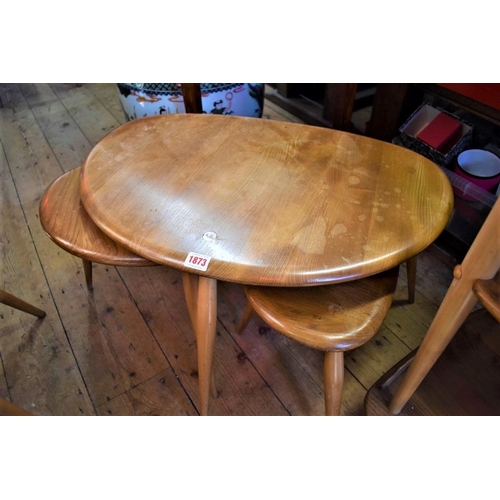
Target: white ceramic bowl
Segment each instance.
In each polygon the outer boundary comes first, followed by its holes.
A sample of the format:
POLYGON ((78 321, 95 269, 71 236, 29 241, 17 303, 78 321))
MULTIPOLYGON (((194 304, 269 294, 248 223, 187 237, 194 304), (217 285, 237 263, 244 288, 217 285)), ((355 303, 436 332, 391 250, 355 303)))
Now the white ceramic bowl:
POLYGON ((455 170, 456 173, 467 180, 487 191, 494 191, 500 182, 500 158, 490 151, 479 149, 470 149, 459 154, 456 161, 455 170))

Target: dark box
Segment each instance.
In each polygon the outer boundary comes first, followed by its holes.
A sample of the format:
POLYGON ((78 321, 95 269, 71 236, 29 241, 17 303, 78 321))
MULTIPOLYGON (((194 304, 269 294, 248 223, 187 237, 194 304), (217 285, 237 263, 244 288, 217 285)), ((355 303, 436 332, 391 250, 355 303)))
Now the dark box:
POLYGON ((458 117, 439 108, 434 107, 427 103, 424 103, 417 109, 399 129, 401 142, 408 148, 428 158, 441 166, 448 166, 454 158, 470 144, 472 138, 473 126, 469 123, 458 117), (417 138, 441 113, 445 114, 455 120, 461 122, 462 126, 460 131, 456 137, 457 141, 448 152, 442 152, 417 138))

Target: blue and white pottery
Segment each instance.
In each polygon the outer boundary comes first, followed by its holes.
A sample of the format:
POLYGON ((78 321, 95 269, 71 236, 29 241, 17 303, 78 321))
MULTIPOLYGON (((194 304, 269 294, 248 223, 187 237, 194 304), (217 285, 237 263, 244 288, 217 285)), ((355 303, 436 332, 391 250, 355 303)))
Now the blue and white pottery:
MULTIPOLYGON (((120 100, 127 118, 129 120, 155 115, 185 113, 185 109, 181 89, 181 84, 175 83, 117 83, 120 96, 120 100)), ((262 116, 264 95, 264 83, 201 83, 202 104, 203 112, 209 114, 234 115, 260 118, 262 116)))

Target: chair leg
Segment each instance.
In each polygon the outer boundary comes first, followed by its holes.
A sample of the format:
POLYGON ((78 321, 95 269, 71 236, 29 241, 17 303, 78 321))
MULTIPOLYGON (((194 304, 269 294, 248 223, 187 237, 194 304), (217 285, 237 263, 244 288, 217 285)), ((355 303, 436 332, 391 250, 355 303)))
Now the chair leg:
POLYGON ((247 326, 254 312, 253 308, 250 303, 251 302, 247 301, 247 304, 244 312, 239 324, 238 325, 235 331, 239 334, 243 332, 247 326))
POLYGON ((339 416, 340 412, 344 377, 344 353, 335 351, 325 351, 324 368, 324 381, 325 403, 325 414, 329 416, 339 416))
POLYGON ((408 260, 406 262, 407 277, 408 287, 408 302, 413 305, 415 298, 416 277, 417 263, 417 256, 413 256, 408 260))
POLYGON ((500 201, 497 201, 489 214, 461 264, 454 268, 454 278, 435 316, 409 369, 393 397, 388 410, 393 414, 398 414, 413 394, 465 320, 476 304, 478 299, 473 290, 473 284, 478 279, 490 279, 494 277, 500 268, 500 254, 499 250, 500 232, 500 201))
POLYGON ((399 414, 403 407, 414 393, 424 378, 431 369, 476 304, 478 300, 472 291, 471 286, 465 279, 460 280, 454 279, 442 303, 421 344, 413 361, 389 405, 389 411, 393 414, 399 414))
POLYGON ((93 286, 92 279, 92 262, 88 260, 81 258, 84 271, 87 287, 89 291, 92 291, 93 286))
POLYGON ((40 318, 44 318, 46 315, 45 311, 41 310, 30 304, 12 295, 5 291, 0 289, 0 302, 9 306, 40 318))

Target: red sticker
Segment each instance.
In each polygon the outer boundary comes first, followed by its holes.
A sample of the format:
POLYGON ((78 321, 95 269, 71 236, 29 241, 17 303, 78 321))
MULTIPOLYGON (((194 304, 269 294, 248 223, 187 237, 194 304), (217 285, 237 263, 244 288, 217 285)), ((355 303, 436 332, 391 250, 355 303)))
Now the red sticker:
POLYGON ((206 271, 211 258, 212 257, 200 254, 190 252, 184 261, 184 265, 187 267, 203 271, 206 271))

